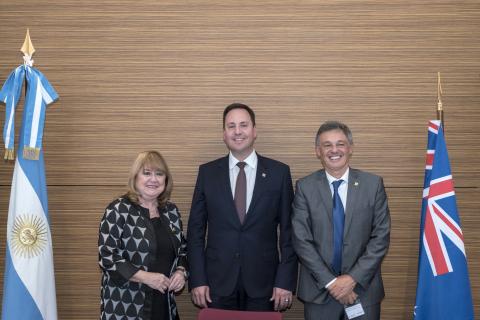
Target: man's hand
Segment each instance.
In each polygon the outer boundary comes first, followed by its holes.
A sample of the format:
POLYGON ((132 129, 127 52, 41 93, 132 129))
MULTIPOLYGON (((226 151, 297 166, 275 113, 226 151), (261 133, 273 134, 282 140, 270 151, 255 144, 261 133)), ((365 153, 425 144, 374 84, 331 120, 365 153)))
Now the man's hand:
POLYGON ((344 297, 339 299, 338 301, 344 305, 350 305, 354 303, 358 296, 353 290, 350 294, 344 297))
POLYGON ((207 303, 211 303, 212 301, 210 297, 209 288, 209 286, 201 286, 194 288, 191 290, 191 294, 192 300, 194 304, 201 308, 205 308, 208 307, 207 303))
POLYGON ((356 282, 350 275, 346 274, 340 276, 327 288, 329 292, 336 300, 340 301, 350 301, 352 297, 352 292, 356 295, 353 291, 356 284, 356 282))
POLYGON ((273 293, 271 298, 270 301, 274 301, 274 310, 278 311, 282 311, 287 309, 291 307, 293 301, 292 300, 292 292, 281 288, 276 287, 273 289, 273 293))

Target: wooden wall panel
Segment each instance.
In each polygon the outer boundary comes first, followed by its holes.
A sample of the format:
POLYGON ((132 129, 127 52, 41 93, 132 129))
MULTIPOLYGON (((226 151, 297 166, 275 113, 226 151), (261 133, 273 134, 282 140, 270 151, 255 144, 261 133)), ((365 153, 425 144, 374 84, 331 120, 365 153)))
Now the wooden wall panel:
MULTIPOLYGON (((62 0, 5 0, 0 3, 0 81, 4 81, 12 69, 22 61, 19 51, 28 26, 36 49, 35 64, 48 78, 60 95, 60 100, 48 108, 45 138, 46 164, 54 247, 59 313, 61 319, 93 319, 98 313, 98 271, 96 259, 96 238, 98 221, 107 202, 124 189, 129 167, 138 151, 155 148, 164 154, 174 174, 175 189, 173 198, 180 208, 186 223, 198 165, 224 154, 226 150, 221 139, 221 111, 234 100, 248 103, 256 110, 259 136, 256 145, 257 151, 290 164, 294 181, 320 167, 313 153, 313 139, 320 123, 328 119, 340 119, 352 127, 356 146, 352 165, 384 176, 390 199, 393 225, 391 249, 384 263, 387 297, 383 305, 384 319, 409 319, 414 301, 418 242, 418 221, 426 139, 426 122, 434 116, 436 101, 436 71, 442 71, 446 120, 446 135, 464 229, 476 313, 480 314, 479 254, 480 250, 478 200, 480 170, 475 164, 480 155, 478 142, 480 67, 480 2, 473 0, 459 2, 446 0, 365 1, 337 0, 200 1, 62 0)), ((5 229, 12 165, 0 165, 0 231, 5 229)), ((194 319, 196 311, 185 292, 179 299, 183 319, 194 319)), ((303 319, 302 306, 298 301, 294 309, 285 314, 285 319, 303 319)), ((5 233, 0 233, 0 251, 5 253, 5 233)), ((4 262, 0 252, 1 270, 4 262)))

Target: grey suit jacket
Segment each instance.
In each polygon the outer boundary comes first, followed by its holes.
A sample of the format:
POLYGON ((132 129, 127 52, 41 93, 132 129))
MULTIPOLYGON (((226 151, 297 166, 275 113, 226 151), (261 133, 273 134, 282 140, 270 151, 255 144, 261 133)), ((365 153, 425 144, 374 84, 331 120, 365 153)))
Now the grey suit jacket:
MULTIPOLYGON (((364 306, 378 303, 384 298, 384 290, 381 275, 381 263, 388 250, 390 231, 390 218, 387 200, 382 178, 373 174, 350 168, 348 183, 342 258, 342 274, 348 274, 356 280, 357 284, 354 290, 358 295, 364 306)), ((325 285, 336 277, 331 267, 333 251, 332 196, 327 178, 324 170, 319 170, 299 180, 296 186, 296 192, 293 204, 293 214, 292 219, 294 248, 301 262, 298 296, 302 301, 322 304, 335 300, 329 295, 325 285)))

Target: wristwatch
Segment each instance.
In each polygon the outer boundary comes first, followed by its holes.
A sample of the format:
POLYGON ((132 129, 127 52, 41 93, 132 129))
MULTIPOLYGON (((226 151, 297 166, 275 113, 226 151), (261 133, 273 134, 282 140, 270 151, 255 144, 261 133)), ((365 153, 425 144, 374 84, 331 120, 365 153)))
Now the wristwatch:
POLYGON ((177 266, 176 271, 180 271, 182 272, 185 279, 186 281, 188 278, 188 273, 184 267, 182 266, 177 266))

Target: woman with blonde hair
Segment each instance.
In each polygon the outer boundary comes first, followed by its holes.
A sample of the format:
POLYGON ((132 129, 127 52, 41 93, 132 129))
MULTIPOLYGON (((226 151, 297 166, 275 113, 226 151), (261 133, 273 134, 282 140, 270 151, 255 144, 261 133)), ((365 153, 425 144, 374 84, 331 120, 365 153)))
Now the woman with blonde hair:
POLYGON ((174 296, 183 289, 187 276, 186 242, 178 209, 174 203, 169 201, 173 186, 172 176, 163 157, 157 151, 144 151, 138 155, 132 166, 129 177, 127 193, 108 205, 100 223, 98 244, 99 250, 99 264, 102 271, 101 292, 101 319, 129 318, 147 320, 179 319, 174 296))

